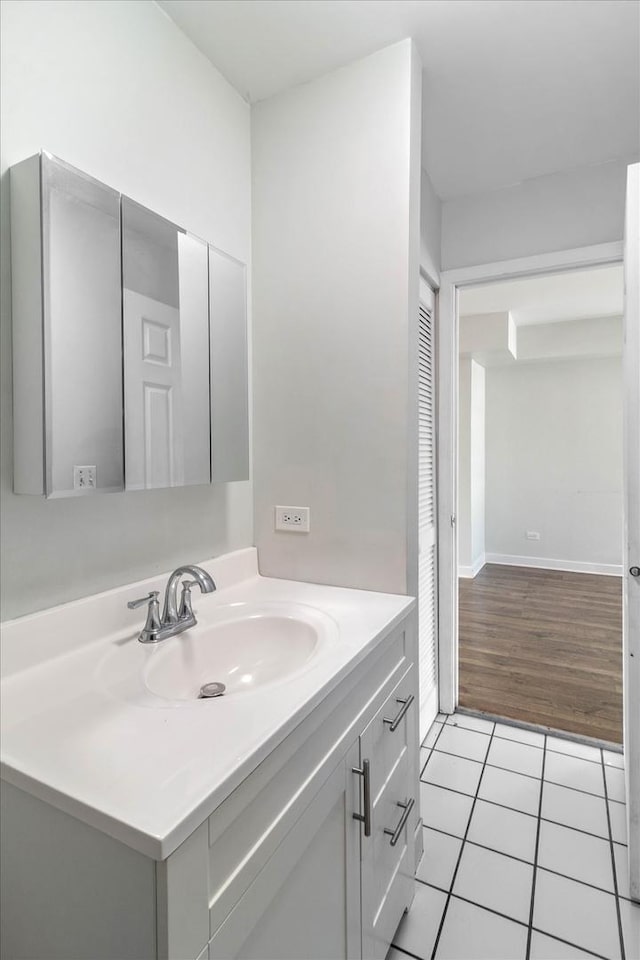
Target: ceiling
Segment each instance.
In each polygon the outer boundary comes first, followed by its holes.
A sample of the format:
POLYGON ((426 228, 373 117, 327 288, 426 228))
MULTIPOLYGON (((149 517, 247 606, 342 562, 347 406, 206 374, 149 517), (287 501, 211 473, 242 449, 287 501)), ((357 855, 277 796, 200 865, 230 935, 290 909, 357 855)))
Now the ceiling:
POLYGON ((441 199, 492 190, 544 174, 638 155, 640 134, 639 11, 637 0, 158 0, 160 6, 248 101, 254 102, 319 76, 405 37, 414 37, 423 62, 423 163, 441 199))
POLYGON ((620 317, 623 312, 624 280, 622 264, 615 264, 610 266, 571 271, 481 285, 461 290, 459 294, 459 314, 463 316, 503 312, 510 312, 516 325, 521 326, 605 317, 620 317))

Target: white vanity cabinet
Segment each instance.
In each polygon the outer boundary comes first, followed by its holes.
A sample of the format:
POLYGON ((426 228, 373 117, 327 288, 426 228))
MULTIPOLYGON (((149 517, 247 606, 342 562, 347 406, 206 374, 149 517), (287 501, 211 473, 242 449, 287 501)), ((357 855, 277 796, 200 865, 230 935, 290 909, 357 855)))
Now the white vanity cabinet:
POLYGON ((5 790, 4 831, 20 839, 5 842, 5 882, 9 890, 3 956, 8 960, 24 957, 61 958, 191 960, 342 958, 383 958, 404 911, 412 901, 416 861, 422 852, 418 794, 419 764, 415 613, 412 609, 394 629, 361 654, 358 663, 323 697, 294 729, 166 860, 155 862, 73 818, 25 795, 14 787, 5 790), (70 877, 71 886, 56 884, 55 875, 70 877), (24 847, 32 836, 32 850, 26 857, 24 847), (64 818, 65 831, 57 830, 58 819, 64 818))
POLYGON ((357 740, 334 768, 257 876, 215 933, 208 946, 208 957, 212 960, 241 957, 253 960, 311 958, 318 960, 360 956, 360 872, 359 825, 352 815, 358 804, 357 785, 354 781, 353 767, 358 764, 359 750, 357 740))

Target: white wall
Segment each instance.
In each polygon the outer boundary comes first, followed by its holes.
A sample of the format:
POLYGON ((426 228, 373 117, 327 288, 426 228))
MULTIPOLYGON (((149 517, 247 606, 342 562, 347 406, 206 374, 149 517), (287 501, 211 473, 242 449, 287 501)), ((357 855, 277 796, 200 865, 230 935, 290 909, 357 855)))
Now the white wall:
POLYGON ((254 448, 255 530, 262 574, 396 592, 413 589, 417 559, 416 426, 411 416, 417 409, 416 361, 408 362, 416 343, 420 240, 420 65, 411 41, 404 41, 331 74, 255 105, 252 110, 254 315, 254 448), (311 507, 311 534, 274 533, 273 507, 277 504, 311 507))
POLYGON ((94 0, 90 2, 3 2, 2 6, 2 219, 1 223, 2 465, 2 616, 11 617, 139 578, 188 560, 197 560, 252 543, 252 491, 247 483, 53 501, 12 495, 11 333, 9 239, 8 167, 43 147, 243 260, 250 257, 250 119, 248 106, 154 3, 143 0, 94 0))
POLYGON ((486 552, 490 554, 531 557, 585 563, 619 565, 622 561, 622 361, 618 358, 560 360, 486 369, 486 552), (527 530, 541 532, 541 541, 529 541, 524 537, 527 530))
POLYGON ((458 534, 459 570, 460 576, 472 576, 484 562, 485 548, 485 368, 468 356, 461 356, 459 368, 459 446, 458 505, 457 516, 458 534))
MULTIPOLYGON (((434 189, 426 170, 421 169, 420 220, 421 236, 420 251, 420 266, 431 282, 438 285, 441 266, 441 226, 442 204, 434 189)), ((426 130, 425 136, 429 134, 426 130)))
POLYGON ((442 204, 442 237, 441 264, 443 270, 504 260, 618 240, 623 237, 626 164, 635 158, 629 158, 558 173, 525 181, 502 190, 448 200, 442 204))
POLYGON ((616 356, 621 356, 623 344, 623 325, 622 316, 608 318, 588 318, 577 320, 568 320, 557 323, 545 323, 525 325, 516 327, 517 355, 520 360, 538 359, 616 356))

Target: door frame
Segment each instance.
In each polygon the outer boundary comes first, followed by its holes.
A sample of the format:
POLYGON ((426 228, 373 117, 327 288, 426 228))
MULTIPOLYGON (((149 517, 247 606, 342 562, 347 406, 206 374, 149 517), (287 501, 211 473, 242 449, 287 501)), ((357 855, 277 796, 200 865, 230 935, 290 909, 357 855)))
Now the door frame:
POLYGON ((625 780, 630 886, 630 897, 640 902, 640 580, 631 575, 631 569, 638 564, 640 555, 640 443, 640 379, 637 371, 640 360, 640 162, 627 167, 624 256, 625 302, 624 335, 625 339, 624 361, 624 483, 625 515, 623 569, 624 582, 623 637, 623 671, 625 780))
POLYGON ((458 557, 456 524, 457 512, 458 446, 458 290, 467 286, 572 269, 599 266, 623 261, 623 241, 607 243, 445 271, 441 272, 436 317, 437 403, 437 460, 438 628, 438 679, 440 712, 453 713, 458 704, 458 557))
MULTIPOLYGON (((434 506, 434 583, 433 587, 434 621, 434 652, 436 660, 434 686, 428 701, 422 702, 422 691, 419 697, 419 735, 421 744, 430 728, 439 709, 439 671, 437 659, 439 651, 438 630, 438 594, 439 590, 438 567, 438 414, 437 364, 438 306, 439 288, 421 269, 419 287, 419 306, 424 303, 431 313, 432 327, 432 361, 433 387, 432 392, 433 416, 433 453, 435 468, 433 478, 434 506)), ((417 587, 416 595, 420 603, 420 556, 422 544, 420 542, 420 511, 418 503, 417 516, 417 587)), ((418 661, 419 673, 422 651, 422 639, 420 631, 420 617, 418 617, 418 661)), ((418 488, 420 483, 419 429, 417 429, 417 443, 418 453, 417 460, 418 488)), ((420 384, 420 372, 418 371, 418 388, 420 384)))

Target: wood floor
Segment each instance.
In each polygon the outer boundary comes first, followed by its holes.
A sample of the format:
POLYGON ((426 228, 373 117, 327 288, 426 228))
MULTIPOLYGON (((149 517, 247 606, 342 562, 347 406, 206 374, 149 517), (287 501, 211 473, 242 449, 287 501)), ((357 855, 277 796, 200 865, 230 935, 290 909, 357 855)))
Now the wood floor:
POLYGON ((464 707, 618 743, 622 741, 622 579, 615 577, 489 564, 473 579, 459 579, 459 702, 464 707))

